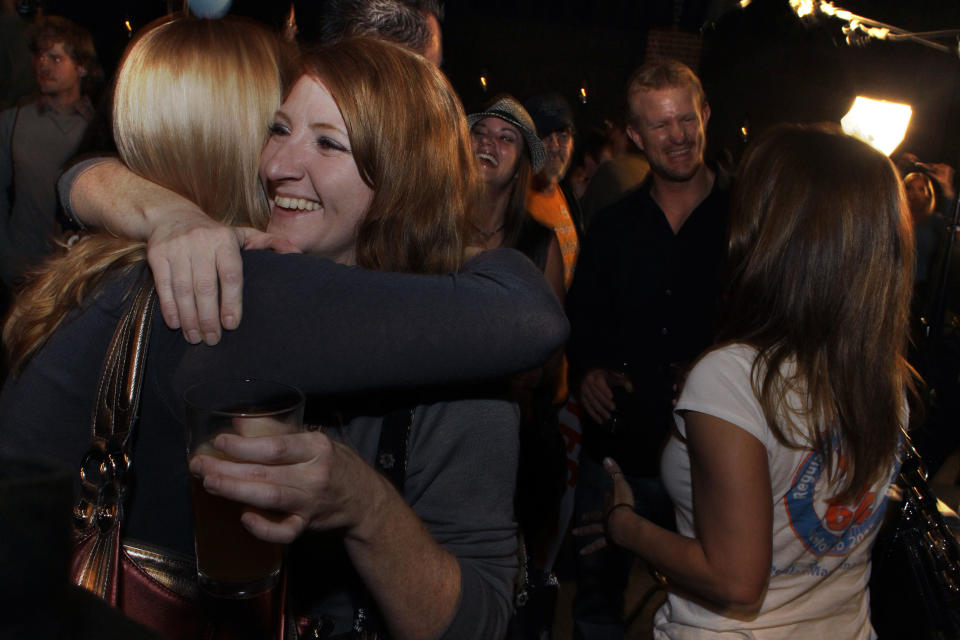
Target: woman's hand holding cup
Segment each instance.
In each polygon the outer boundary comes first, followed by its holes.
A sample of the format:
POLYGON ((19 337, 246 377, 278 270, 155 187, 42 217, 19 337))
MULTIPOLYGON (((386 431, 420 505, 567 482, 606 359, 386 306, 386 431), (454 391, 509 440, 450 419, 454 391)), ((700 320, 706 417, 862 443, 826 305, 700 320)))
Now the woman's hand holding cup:
POLYGON ((289 543, 308 529, 321 530, 340 528, 359 533, 371 514, 376 513, 376 502, 382 495, 382 482, 376 472, 348 447, 334 441, 320 431, 306 431, 277 436, 249 437, 232 434, 219 434, 212 442, 214 449, 222 455, 197 455, 190 462, 190 472, 202 478, 204 489, 213 494, 258 508, 246 511, 240 521, 257 538, 273 542, 289 543))

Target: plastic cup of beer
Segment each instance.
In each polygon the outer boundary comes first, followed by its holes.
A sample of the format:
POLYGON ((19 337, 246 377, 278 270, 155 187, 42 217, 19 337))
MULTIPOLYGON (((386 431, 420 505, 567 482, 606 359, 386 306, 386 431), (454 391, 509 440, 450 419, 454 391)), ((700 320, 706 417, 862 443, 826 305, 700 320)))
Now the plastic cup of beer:
MULTIPOLYGON (((251 506, 212 495, 203 489, 202 480, 190 475, 198 581, 201 588, 211 595, 227 598, 248 598, 269 590, 278 583, 284 552, 284 545, 263 541, 250 534, 241 523, 241 515, 248 511, 264 512, 251 506)), ((190 388, 184 393, 187 427, 187 459, 200 454, 226 458, 210 444, 219 433, 230 433, 250 437, 280 435, 303 430, 304 395, 297 388, 280 383, 253 379, 236 379, 201 383, 190 388)))

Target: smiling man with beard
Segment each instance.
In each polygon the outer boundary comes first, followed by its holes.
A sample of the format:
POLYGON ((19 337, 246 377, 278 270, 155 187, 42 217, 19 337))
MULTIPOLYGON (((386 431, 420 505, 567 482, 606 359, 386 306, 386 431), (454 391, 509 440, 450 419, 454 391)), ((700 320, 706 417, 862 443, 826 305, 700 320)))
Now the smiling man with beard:
MULTIPOLYGON (((600 463, 606 456, 627 460, 621 467, 636 496, 637 513, 672 528, 672 508, 659 479, 660 450, 671 423, 674 386, 682 372, 712 341, 724 251, 728 196, 717 187, 714 173, 704 163, 705 130, 711 112, 699 80, 691 69, 676 61, 655 61, 636 69, 627 84, 628 134, 649 160, 652 172, 645 184, 598 214, 585 239, 566 305, 572 330, 567 353, 571 369, 571 386, 584 410, 581 466, 576 493, 575 518, 603 509, 603 494, 610 482, 600 463)), ((623 594, 632 561, 629 554, 612 548, 578 558, 577 591, 574 606, 576 638, 623 638, 623 594)))

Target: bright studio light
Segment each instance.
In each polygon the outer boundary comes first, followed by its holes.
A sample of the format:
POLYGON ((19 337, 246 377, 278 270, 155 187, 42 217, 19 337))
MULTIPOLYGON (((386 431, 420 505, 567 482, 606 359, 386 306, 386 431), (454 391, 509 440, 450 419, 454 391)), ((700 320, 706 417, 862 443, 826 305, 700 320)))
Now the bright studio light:
POLYGON ((798 17, 803 18, 821 13, 825 15, 836 17, 843 20, 848 21, 857 17, 850 12, 839 7, 835 7, 832 3, 821 0, 789 0, 791 7, 798 17))
POLYGON ((814 13, 816 4, 815 6, 813 0, 790 0, 790 5, 798 16, 798 17, 803 18, 814 13))
POLYGON ((909 105, 895 103, 858 96, 849 112, 841 120, 842 127, 845 132, 869 144, 886 155, 892 153, 903 139, 913 111, 909 105))

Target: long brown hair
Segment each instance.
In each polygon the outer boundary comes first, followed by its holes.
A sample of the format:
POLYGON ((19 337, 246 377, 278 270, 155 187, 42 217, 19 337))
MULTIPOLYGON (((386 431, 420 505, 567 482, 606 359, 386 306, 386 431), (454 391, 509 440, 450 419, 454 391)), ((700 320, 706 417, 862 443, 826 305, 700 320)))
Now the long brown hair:
POLYGON ((913 262, 912 232, 900 183, 891 161, 862 142, 824 126, 782 126, 759 138, 744 157, 732 202, 729 239, 729 271, 720 339, 751 344, 760 352, 752 370, 753 386, 774 436, 785 446, 812 447, 824 460, 830 477, 838 488, 835 499, 847 503, 888 472, 904 420, 905 393, 912 388, 911 370, 905 359, 913 262), (787 406, 787 393, 797 390, 806 403, 800 408, 787 406))
POLYGON ((533 172, 528 149, 525 141, 523 141, 524 150, 518 157, 514 179, 512 180, 511 191, 504 216, 504 237, 503 246, 516 248, 524 222, 529 215, 526 205, 527 196, 533 176, 533 172))
MULTIPOLYGON (((278 108, 282 91, 282 79, 289 57, 277 38, 266 28, 250 20, 232 17, 215 20, 170 17, 158 20, 143 30, 128 48, 117 72, 113 106, 114 135, 122 159, 132 171, 189 199, 220 222, 265 227, 268 220, 267 202, 257 179, 258 158, 273 114, 278 108)), ((2 332, 14 372, 18 372, 71 310, 78 307, 108 272, 144 264, 144 244, 98 234, 83 239, 70 250, 47 261, 33 273, 25 288, 20 292, 2 332)))
POLYGON ((358 227, 356 256, 358 265, 371 269, 425 273, 443 273, 458 269, 462 261, 465 213, 476 201, 477 183, 463 106, 444 75, 426 59, 391 43, 365 37, 339 41, 303 55, 303 72, 323 82, 341 111, 359 173, 374 193, 368 210, 358 227))

